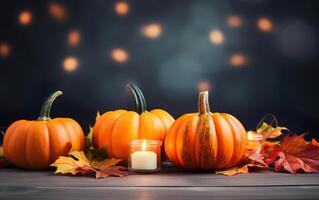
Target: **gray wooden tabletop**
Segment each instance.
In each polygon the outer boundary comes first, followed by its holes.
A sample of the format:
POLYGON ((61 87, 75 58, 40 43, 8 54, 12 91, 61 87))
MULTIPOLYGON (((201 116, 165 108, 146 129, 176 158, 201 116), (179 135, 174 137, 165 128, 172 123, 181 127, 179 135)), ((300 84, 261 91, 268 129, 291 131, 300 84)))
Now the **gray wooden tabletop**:
POLYGON ((0 169, 0 199, 55 199, 98 199, 109 200, 121 199, 130 200, 139 199, 143 200, 190 199, 296 199, 319 199, 319 174, 301 174, 293 175, 286 173, 276 173, 267 171, 250 173, 249 175, 238 175, 230 177, 226 177, 222 175, 216 175, 210 172, 200 173, 192 173, 183 171, 169 167, 156 174, 134 174, 123 178, 113 177, 97 180, 92 177, 54 175, 53 171, 28 171, 14 168, 6 169, 0 169))

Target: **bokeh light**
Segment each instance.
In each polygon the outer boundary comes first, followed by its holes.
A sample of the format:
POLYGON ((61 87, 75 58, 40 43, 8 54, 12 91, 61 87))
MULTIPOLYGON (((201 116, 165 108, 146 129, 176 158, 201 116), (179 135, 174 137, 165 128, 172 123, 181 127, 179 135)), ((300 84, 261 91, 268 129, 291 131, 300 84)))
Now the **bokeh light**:
POLYGON ((26 10, 21 12, 20 13, 18 17, 18 20, 20 25, 25 26, 30 25, 32 21, 32 13, 29 11, 26 10))
POLYGON ((270 19, 266 18, 259 18, 257 22, 257 25, 260 30, 264 32, 271 32, 273 28, 273 25, 270 19))
POLYGON ((79 31, 71 31, 70 33, 69 31, 68 38, 68 44, 73 47, 77 46, 79 44, 81 37, 81 35, 79 31))
POLYGON ((129 12, 130 8, 128 3, 123 1, 119 2, 117 2, 114 7, 115 12, 119 15, 127 15, 129 12))
POLYGON ((127 51, 123 49, 119 48, 116 48, 111 51, 111 56, 112 60, 118 63, 126 63, 128 61, 129 57, 129 55, 127 51))
POLYGON ((238 53, 231 55, 229 59, 229 61, 230 65, 234 67, 234 68, 238 68, 246 64, 247 64, 247 59, 245 55, 238 53))
POLYGON ((198 85, 198 91, 210 91, 211 89, 211 83, 208 81, 201 81, 198 85))
POLYGON ((212 43, 216 45, 220 45, 221 44, 224 42, 224 36, 223 32, 222 32, 219 30, 212 30, 209 35, 209 38, 211 42, 212 43))
POLYGON ((55 2, 53 2, 49 4, 49 13, 53 19, 60 21, 64 20, 66 16, 66 11, 64 7, 59 3, 55 2))
POLYGON ((153 24, 144 25, 141 29, 141 34, 146 37, 151 39, 155 39, 159 37, 160 37, 162 30, 162 28, 160 24, 156 23, 151 23, 153 24))
POLYGON ((79 62, 77 58, 72 56, 65 58, 63 62, 63 66, 64 70, 68 72, 72 72, 76 70, 78 68, 79 64, 79 62))
POLYGON ((240 17, 235 15, 231 15, 233 16, 229 16, 227 19, 227 25, 231 27, 239 27, 242 23, 242 21, 240 17))
POLYGON ((11 52, 11 49, 9 45, 10 44, 4 43, 1 42, 0 45, 0 56, 3 57, 7 57, 9 56, 11 52))

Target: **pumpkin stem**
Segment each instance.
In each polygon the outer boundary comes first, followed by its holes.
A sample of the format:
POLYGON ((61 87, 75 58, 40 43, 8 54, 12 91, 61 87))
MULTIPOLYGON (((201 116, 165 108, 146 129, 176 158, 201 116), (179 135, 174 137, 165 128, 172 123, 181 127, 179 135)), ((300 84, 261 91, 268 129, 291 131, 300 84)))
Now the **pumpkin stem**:
POLYGON ((207 91, 203 91, 199 93, 198 103, 198 107, 199 115, 204 114, 210 113, 209 98, 209 92, 207 91))
POLYGON ((126 86, 128 90, 132 95, 134 97, 135 105, 135 110, 140 114, 141 114, 146 111, 146 102, 143 94, 139 88, 136 85, 132 84, 127 84, 126 86))
POLYGON ((57 91, 55 92, 50 95, 49 96, 45 101, 41 109, 40 114, 38 118, 38 120, 44 121, 52 119, 50 117, 50 113, 52 105, 54 101, 58 96, 62 95, 62 91, 57 91))

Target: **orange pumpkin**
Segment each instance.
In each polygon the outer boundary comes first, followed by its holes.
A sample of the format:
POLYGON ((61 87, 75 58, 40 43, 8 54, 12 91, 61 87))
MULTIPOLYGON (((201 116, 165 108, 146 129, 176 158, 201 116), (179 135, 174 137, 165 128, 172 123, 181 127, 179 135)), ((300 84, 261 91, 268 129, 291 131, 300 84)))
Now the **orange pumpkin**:
POLYGON ((64 156, 68 154, 70 150, 83 150, 84 146, 84 134, 82 129, 78 123, 74 120, 69 118, 60 118, 50 119, 50 112, 53 101, 63 93, 61 91, 57 91, 48 97, 48 98, 43 105, 38 120, 34 120, 30 121, 26 120, 19 120, 10 125, 5 134, 3 144, 4 152, 7 159, 17 166, 22 168, 37 169, 43 169, 47 168, 60 156, 64 156))
POLYGON ((208 99, 208 91, 204 91, 199 94, 198 106, 199 112, 195 113, 184 114, 176 120, 169 130, 165 140, 165 151, 168 158, 174 165, 191 170, 221 169, 233 167, 243 159, 246 151, 247 141, 247 134, 242 124, 232 115, 225 113, 211 113, 210 111, 208 99))
POLYGON ((93 129, 93 144, 96 149, 105 149, 110 157, 127 160, 129 153, 129 141, 136 139, 156 139, 164 141, 166 133, 171 125, 174 121, 174 119, 170 114, 163 110, 159 109, 155 109, 149 112, 146 109, 146 104, 145 99, 140 89, 134 85, 129 84, 126 86, 135 99, 136 111, 119 110, 111 111, 105 113, 99 117, 97 119, 93 129))

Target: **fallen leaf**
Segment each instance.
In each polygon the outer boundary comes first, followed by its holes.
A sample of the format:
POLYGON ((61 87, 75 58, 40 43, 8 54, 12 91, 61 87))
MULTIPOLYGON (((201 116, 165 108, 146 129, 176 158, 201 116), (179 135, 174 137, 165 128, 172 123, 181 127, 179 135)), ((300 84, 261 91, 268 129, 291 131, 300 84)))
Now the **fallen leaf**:
POLYGON ((3 148, 4 147, 0 146, 0 158, 4 158, 5 157, 3 148))
POLYGON ((259 134, 262 134, 265 141, 266 140, 270 138, 272 139, 275 138, 280 137, 278 136, 282 135, 282 131, 287 130, 287 131, 289 130, 285 127, 274 127, 269 124, 268 124, 265 122, 261 123, 263 124, 255 131, 259 134))
POLYGON ((227 176, 232 176, 240 173, 247 174, 248 174, 248 168, 247 164, 241 167, 233 167, 225 170, 215 171, 215 174, 221 174, 227 176))
POLYGON ((84 175, 89 174, 95 173, 96 178, 104 178, 110 176, 120 176, 120 177, 128 175, 128 173, 124 171, 127 168, 120 166, 115 166, 115 165, 122 160, 116 159, 105 159, 101 161, 88 159, 84 152, 82 151, 75 151, 71 152, 69 157, 61 156, 50 166, 57 167, 55 173, 67 174, 69 173, 73 175, 80 174, 84 175))
POLYGON ((269 154, 273 157, 272 161, 274 161, 275 171, 279 171, 282 169, 294 174, 299 170, 301 170, 307 173, 319 173, 319 146, 312 143, 314 142, 307 142, 304 138, 304 134, 300 135, 286 135, 282 141, 280 147, 278 147, 269 154))

